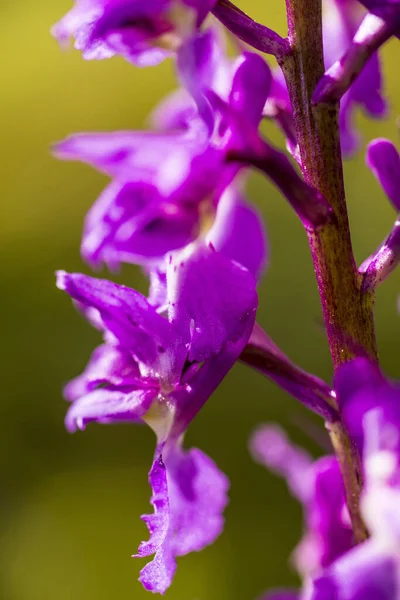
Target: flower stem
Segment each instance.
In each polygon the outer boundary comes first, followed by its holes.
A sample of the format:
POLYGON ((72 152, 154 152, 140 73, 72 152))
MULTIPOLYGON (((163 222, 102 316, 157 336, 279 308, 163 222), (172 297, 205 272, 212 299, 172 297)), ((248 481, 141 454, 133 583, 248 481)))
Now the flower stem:
MULTIPOLYGON (((321 0, 286 0, 289 30, 289 40, 293 53, 279 61, 286 80, 291 101, 303 175, 306 182, 315 187, 328 201, 334 212, 335 218, 316 230, 307 231, 334 368, 353 357, 361 350, 374 358, 377 357, 373 316, 373 292, 362 292, 362 277, 357 270, 352 250, 344 187, 338 121, 339 102, 312 106, 312 96, 318 82, 324 73, 322 34, 322 13, 321 0)), ((359 512, 359 498, 361 486, 361 471, 359 458, 354 450, 342 423, 338 421, 329 431, 341 465, 348 505, 356 542, 365 539, 367 532, 359 512)))
POLYGON ((359 501, 362 488, 362 482, 361 471, 359 467, 359 457, 357 451, 352 445, 350 440, 341 422, 339 421, 332 424, 327 424, 327 428, 329 432, 331 441, 339 463, 346 492, 346 501, 352 525, 354 538, 356 544, 368 538, 368 532, 360 513, 359 506, 359 501))

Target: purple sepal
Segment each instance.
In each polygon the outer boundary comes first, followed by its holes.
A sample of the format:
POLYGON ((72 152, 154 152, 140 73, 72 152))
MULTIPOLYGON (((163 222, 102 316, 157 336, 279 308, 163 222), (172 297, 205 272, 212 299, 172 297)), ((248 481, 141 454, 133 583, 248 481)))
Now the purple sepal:
POLYGON ((346 554, 321 576, 316 578, 312 583, 310 591, 306 596, 306 600, 393 600, 398 597, 399 590, 397 570, 398 566, 392 556, 376 546, 371 540, 358 546, 346 554))
POLYGON ((229 483, 225 475, 219 471, 214 462, 197 448, 186 452, 177 445, 165 452, 166 460, 158 451, 149 476, 149 481, 153 491, 151 502, 154 507, 154 514, 142 516, 150 532, 150 541, 140 543, 137 558, 154 554, 154 559, 143 568, 140 575, 140 580, 146 589, 153 592, 164 593, 171 583, 176 569, 176 557, 185 555, 193 551, 198 551, 215 541, 222 531, 223 525, 223 512, 228 501, 227 494, 229 483))
MULTIPOLYGON (((371 142, 367 148, 366 161, 368 166, 378 180, 396 210, 400 211, 400 156, 393 143, 385 139, 376 139, 371 142)), ((390 233, 378 249, 361 264, 359 272, 364 274, 362 288, 363 292, 373 291, 378 285, 385 280, 398 265, 400 258, 400 221, 398 216, 390 233)))
POLYGON ((147 412, 158 393, 157 387, 141 388, 135 390, 130 386, 114 388, 110 386, 95 389, 74 401, 68 411, 65 421, 65 425, 68 431, 72 433, 79 429, 83 430, 89 422, 95 422, 104 424, 121 422, 125 421, 132 422, 142 422, 142 418, 147 412))
MULTIPOLYGON (((232 65, 223 54, 220 43, 213 31, 207 31, 186 42, 178 56, 180 75, 187 89, 193 94, 200 111, 200 116, 191 103, 188 116, 185 107, 182 114, 168 117, 166 126, 173 126, 169 120, 181 122, 181 129, 155 132, 119 132, 100 134, 83 134, 70 137, 56 146, 55 151, 58 157, 87 162, 115 179, 104 191, 87 216, 82 244, 82 255, 95 268, 105 262, 111 270, 118 268, 121 262, 133 262, 149 268, 154 262, 159 263, 167 253, 186 246, 210 229, 222 194, 238 172, 240 165, 225 160, 233 149, 258 143, 257 129, 271 84, 271 76, 269 68, 262 58, 252 53, 246 53, 232 65), (222 116, 211 106, 207 97, 210 93, 227 108, 222 116)), ((261 259, 261 243, 255 249, 255 257, 242 257, 252 270, 261 259)), ((250 220, 250 209, 246 212, 250 220)))
POLYGON ((131 353, 139 363, 155 371, 160 368, 160 360, 167 347, 171 344, 171 332, 169 322, 161 316, 156 311, 141 294, 130 288, 107 281, 94 278, 79 274, 69 274, 60 270, 57 274, 57 286, 68 293, 75 300, 88 307, 96 309, 100 314, 105 328, 113 334, 123 348, 131 353))
POLYGON ((244 52, 237 60, 236 67, 229 96, 228 103, 232 111, 238 115, 242 115, 254 127, 258 127, 260 122, 265 104, 271 89, 272 81, 272 76, 270 68, 264 60, 257 54, 250 52, 244 52))
POLYGON ((251 437, 250 444, 251 453, 254 459, 272 472, 284 478, 292 494, 302 502, 306 502, 310 494, 311 482, 312 477, 311 472, 313 462, 312 458, 307 452, 291 443, 286 434, 280 427, 274 424, 265 424, 258 427, 251 437))
POLYGON ((196 128, 190 131, 167 132, 137 131, 123 131, 96 133, 82 133, 69 136, 64 140, 54 145, 53 151, 56 157, 66 160, 75 160, 89 164, 102 172, 123 182, 150 179, 149 184, 157 182, 168 174, 159 169, 165 165, 165 171, 174 164, 175 168, 168 179, 168 188, 171 184, 171 175, 178 179, 187 166, 188 157, 182 164, 178 164, 177 158, 183 160, 187 151, 189 158, 198 154, 201 147, 207 140, 207 133, 205 127, 201 127, 201 122, 196 122, 196 128), (135 173, 142 177, 136 178, 135 173))
POLYGON ((206 242, 211 245, 218 252, 243 266, 259 280, 265 269, 268 257, 267 238, 261 215, 243 196, 237 185, 231 184, 222 194, 218 204, 216 218, 206 237, 206 242))
POLYGON ((64 390, 64 395, 67 400, 72 402, 86 394, 94 390, 101 385, 108 384, 115 386, 127 385, 132 386, 136 386, 140 377, 140 372, 136 362, 133 361, 131 355, 120 347, 109 344, 103 344, 94 351, 83 373, 68 383, 64 390))
POLYGON ((299 573, 307 577, 325 567, 329 566, 339 557, 346 553, 353 546, 353 536, 345 501, 344 487, 337 458, 329 456, 313 461, 303 450, 298 448, 289 441, 286 435, 277 425, 264 425, 255 432, 251 441, 251 449, 254 457, 266 467, 286 479, 290 491, 304 506, 306 529, 303 537, 293 554, 293 561, 299 573))
POLYGON ((368 146, 367 150, 366 159, 367 164, 381 185, 383 189, 397 211, 400 211, 400 156, 394 144, 389 140, 381 138, 373 140, 368 146))
POLYGON ((123 183, 114 180, 104 191, 87 214, 81 248, 82 257, 95 268, 104 263, 112 270, 117 269, 121 263, 151 263, 163 256, 168 252, 184 246, 192 241, 198 233, 199 214, 197 209, 162 197, 159 191, 153 186, 142 181, 123 183))
POLYGON ((358 358, 341 366, 335 376, 335 388, 341 413, 345 424, 348 431, 362 453, 364 446, 365 433, 364 428, 364 417, 369 412, 379 408, 386 422, 391 422, 396 429, 400 430, 400 387, 386 380, 375 363, 366 358, 358 358))
POLYGON ((169 319, 182 333, 182 339, 190 345, 188 360, 201 363, 209 356, 219 354, 227 342, 235 342, 241 338, 249 318, 257 305, 256 283, 254 278, 247 269, 231 261, 211 247, 201 246, 193 253, 190 247, 170 257, 167 267, 167 281, 174 293, 169 295, 169 319))

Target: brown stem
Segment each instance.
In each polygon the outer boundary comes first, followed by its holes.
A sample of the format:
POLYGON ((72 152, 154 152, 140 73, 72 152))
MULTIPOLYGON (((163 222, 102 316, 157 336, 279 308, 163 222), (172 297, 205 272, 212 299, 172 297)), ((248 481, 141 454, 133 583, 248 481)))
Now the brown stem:
POLYGON ((357 451, 352 445, 346 432, 341 422, 326 425, 327 426, 332 444, 338 459, 346 491, 346 501, 350 516, 353 530, 354 538, 356 542, 360 542, 368 538, 368 531, 361 516, 359 508, 359 501, 362 488, 362 481, 360 469, 355 467, 360 461, 357 451))
MULTIPOLYGON (((353 256, 345 197, 338 123, 339 102, 312 106, 311 99, 316 86, 324 72, 322 37, 322 17, 321 0, 286 0, 289 29, 289 39, 293 53, 279 61, 284 73, 291 101, 303 175, 307 183, 315 187, 328 201, 334 212, 335 218, 316 230, 307 232, 313 261, 334 368, 354 357, 359 348, 374 358, 377 356, 373 315, 373 294, 361 292, 362 277, 357 270, 353 256)), ((351 448, 351 443, 341 422, 337 422, 330 432, 341 464, 348 505, 357 542, 365 539, 366 533, 359 512, 359 499, 361 472, 359 457, 351 448)))

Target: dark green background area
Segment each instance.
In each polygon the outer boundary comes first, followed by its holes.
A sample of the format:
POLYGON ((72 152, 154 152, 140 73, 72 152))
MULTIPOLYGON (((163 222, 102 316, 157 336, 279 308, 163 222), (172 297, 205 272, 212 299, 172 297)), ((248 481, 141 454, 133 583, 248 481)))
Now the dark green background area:
MULTIPOLYGON (((173 64, 169 61, 155 69, 139 70, 120 59, 88 63, 77 52, 63 53, 49 35, 49 28, 70 6, 70 0, 2 0, 0 7, 1 28, 0 47, 1 291, 0 516, 0 600, 124 600, 149 597, 136 580, 143 562, 129 558, 148 533, 138 516, 150 509, 147 476, 155 441, 149 429, 132 426, 89 426, 85 433, 67 434, 63 424, 66 406, 61 394, 62 385, 81 371, 100 336, 74 311, 68 298, 54 287, 54 270, 86 270, 78 254, 84 215, 107 180, 84 165, 57 162, 49 155, 49 145, 73 131, 139 128, 146 125, 146 116, 161 97, 174 87, 173 64)), ((251 432, 259 422, 276 421, 288 428, 293 438, 316 454, 322 453, 323 425, 267 381, 238 364, 190 427, 186 442, 209 453, 230 478, 232 486, 224 533, 212 547, 179 560, 177 575, 167 598, 174 600, 251 600, 268 587, 297 583, 286 561, 301 533, 301 508, 290 498, 282 482, 251 461, 247 447, 251 432)), ((260 288, 259 321, 292 358, 329 381, 331 369, 307 242, 300 224, 270 183, 254 175, 248 185, 249 196, 262 211, 269 231, 270 265, 260 288)), ((356 118, 364 139, 361 153, 345 166, 347 192, 356 257, 360 262, 377 246, 396 217, 364 162, 365 142, 381 135, 397 140, 395 121, 400 106, 399 45, 395 40, 383 51, 386 86, 392 113, 385 122, 370 122, 360 115, 356 118)), ((396 308, 400 284, 398 273, 378 291, 376 318, 380 352, 384 368, 393 376, 399 373, 400 321, 396 308)), ((240 6, 284 35, 284 0, 241 2, 240 6)), ((128 266, 117 279, 144 290, 144 282, 137 269, 128 266)), ((276 131, 269 125, 265 129, 275 142, 282 142, 276 131)))

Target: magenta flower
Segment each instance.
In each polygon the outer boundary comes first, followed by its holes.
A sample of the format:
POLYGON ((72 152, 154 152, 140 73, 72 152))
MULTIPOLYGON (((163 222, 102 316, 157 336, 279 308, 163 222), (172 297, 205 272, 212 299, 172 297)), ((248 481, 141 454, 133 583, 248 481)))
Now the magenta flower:
POLYGON ((310 594, 305 597, 311 600, 368 600, 375 598, 382 600, 393 600, 400 595, 400 583, 398 577, 400 566, 399 546, 400 540, 400 522, 398 509, 400 500, 400 387, 387 381, 374 363, 366 359, 357 359, 340 368, 336 377, 337 390, 345 421, 363 457, 365 484, 361 506, 363 516, 371 534, 370 539, 345 554, 314 580, 310 594))
POLYGON ((264 425, 259 428, 252 437, 251 444, 252 453, 256 460, 268 468, 286 479, 290 491, 299 502, 304 506, 305 526, 304 536, 295 550, 292 559, 297 570, 303 577, 308 577, 328 566, 353 546, 353 536, 345 501, 344 489, 339 467, 336 457, 326 456, 315 461, 303 450, 290 443, 285 434, 278 426, 264 425))
MULTIPOLYGON (((74 7, 52 30, 61 43, 72 38, 85 59, 98 59, 118 55, 137 65, 155 65, 172 54, 180 86, 152 112, 152 131, 125 131, 74 135, 55 146, 58 157, 88 163, 112 179, 87 215, 80 253, 92 267, 118 268, 125 263, 139 264, 149 281, 147 297, 125 286, 79 274, 58 273, 57 284, 103 337, 83 372, 65 386, 65 398, 70 402, 65 425, 71 433, 92 423, 110 424, 124 422, 148 425, 156 435, 155 453, 149 475, 153 513, 142 517, 149 529, 149 539, 140 543, 136 557, 153 557, 139 574, 145 589, 164 594, 174 578, 177 558, 211 544, 222 531, 229 481, 200 449, 184 449, 184 436, 192 421, 237 361, 256 370, 325 421, 335 455, 314 459, 291 443, 278 426, 261 426, 252 437, 251 450, 257 461, 286 479, 290 491, 303 506, 304 533, 291 559, 303 581, 298 591, 281 588, 266 595, 263 600, 400 600, 400 385, 388 381, 379 370, 373 318, 374 291, 400 261, 400 218, 379 249, 356 269, 347 212, 339 138, 347 155, 359 146, 352 116, 358 106, 374 117, 383 117, 386 107, 377 52, 386 41, 400 32, 400 0, 324 0, 321 22, 321 0, 287 0, 287 39, 256 21, 228 0, 76 0, 74 7), (334 371, 335 388, 291 361, 255 320, 258 301, 256 288, 267 263, 266 235, 260 216, 244 196, 244 181, 253 168, 272 181, 296 213, 308 238, 334 371), (273 119, 284 133, 288 149, 297 164, 263 137, 261 118, 273 119), (202 27, 210 12, 228 29, 236 59, 228 56, 219 23, 204 31, 202 27), (261 55, 246 51, 248 47, 274 56, 281 70, 273 75, 261 55)), ((367 163, 398 213, 400 209, 400 155, 391 141, 380 139, 368 144, 367 163)), ((282 243, 297 260, 291 239, 283 232, 282 243)))
MULTIPOLYGON (((171 583, 176 567, 175 557, 200 549, 213 541, 222 530, 222 512, 226 504, 227 480, 211 460, 200 451, 193 449, 187 452, 182 449, 182 436, 191 421, 239 357, 249 337, 254 324, 257 301, 254 275, 231 258, 240 259, 259 271, 259 253, 251 260, 248 250, 241 250, 218 227, 218 222, 213 234, 220 251, 201 240, 167 257, 166 280, 167 317, 162 316, 143 296, 131 289, 103 280, 93 279, 84 275, 59 273, 58 286, 70 295, 90 321, 104 333, 104 344, 95 351, 84 373, 68 384, 65 394, 72 403, 65 422, 70 431, 83 428, 90 422, 109 423, 125 421, 148 423, 156 433, 157 443, 154 461, 149 477, 153 492, 154 515, 144 517, 151 535, 149 542, 142 542, 137 556, 156 556, 142 571, 140 579, 147 589, 163 593, 171 583)), ((248 223, 245 210, 244 220, 233 224, 231 231, 237 235, 241 224, 246 228, 248 223)))
POLYGON ((192 103, 177 106, 174 115, 170 112, 168 128, 157 132, 120 132, 104 134, 83 134, 71 137, 57 145, 56 152, 59 157, 88 162, 114 179, 90 210, 86 220, 82 244, 82 254, 89 263, 96 266, 104 262, 111 268, 118 267, 121 262, 131 262, 144 265, 160 260, 167 252, 183 247, 194 240, 213 223, 221 195, 239 170, 239 166, 226 162, 227 154, 234 148, 241 147, 249 123, 256 129, 261 118, 264 104, 269 90, 270 74, 266 63, 257 55, 248 53, 231 68, 226 95, 234 113, 242 116, 241 120, 221 117, 213 112, 205 94, 216 74, 224 70, 225 58, 221 56, 214 36, 211 32, 200 36, 185 46, 179 59, 181 76, 192 95, 185 98, 192 103), (198 66, 197 70, 187 70, 194 60, 198 66), (182 126, 177 130, 173 126, 180 121, 182 126))
POLYGON ((75 40, 75 48, 81 51, 85 59, 104 59, 118 54, 139 66, 155 65, 179 49, 184 40, 194 34, 216 2, 216 0, 149 0, 145 3, 141 0, 75 0, 75 6, 53 28, 52 33, 60 43, 66 43, 72 36, 75 40))

